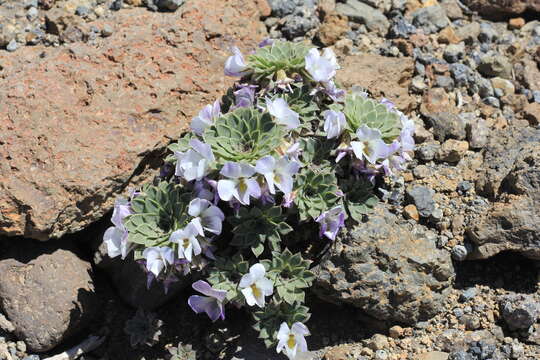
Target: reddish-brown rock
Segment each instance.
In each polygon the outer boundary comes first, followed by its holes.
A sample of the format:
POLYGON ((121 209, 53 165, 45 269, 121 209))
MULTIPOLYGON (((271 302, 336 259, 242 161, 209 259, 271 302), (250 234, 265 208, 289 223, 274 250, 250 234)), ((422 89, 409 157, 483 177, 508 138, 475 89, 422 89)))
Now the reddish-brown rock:
MULTIPOLYGON (((110 209, 116 195, 149 179, 160 162, 165 146, 185 129, 190 119, 206 104, 216 99, 233 81, 224 77, 222 69, 231 44, 253 47, 267 34, 264 25, 259 21, 261 0, 227 0, 215 2, 198 1, 188 2, 176 13, 153 13, 141 8, 117 12, 108 22, 116 28, 116 32, 96 46, 79 43, 57 48, 24 47, 15 54, 3 53, 0 60, 4 69, 0 77, 0 234, 11 236, 19 235, 44 240, 79 230, 99 218, 110 209)), ((96 22, 97 27, 103 26, 105 22, 96 22)))
POLYGON ((393 58, 372 54, 362 54, 358 55, 345 57, 340 63, 342 69, 337 72, 337 81, 346 88, 357 85, 369 90, 376 97, 385 97, 395 103, 398 109, 404 111, 408 111, 415 107, 416 100, 408 94, 408 88, 413 74, 414 64, 412 58, 407 57, 397 58, 393 58))
POLYGON ((330 46, 334 44, 343 37, 343 36, 349 29, 347 17, 335 14, 333 14, 325 17, 325 18, 318 32, 318 36, 322 44, 326 46, 330 46))
POLYGON ((488 17, 493 17, 498 18, 506 16, 510 16, 524 13, 526 11, 533 11, 540 12, 540 0, 464 0, 464 3, 474 10, 478 10, 479 14, 488 17))

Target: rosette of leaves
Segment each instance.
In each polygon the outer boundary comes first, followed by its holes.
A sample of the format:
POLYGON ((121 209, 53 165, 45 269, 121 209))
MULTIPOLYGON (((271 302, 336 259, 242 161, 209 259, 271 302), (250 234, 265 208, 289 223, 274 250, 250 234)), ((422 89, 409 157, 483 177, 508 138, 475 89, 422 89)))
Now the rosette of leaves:
POLYGON ((160 329, 163 324, 163 322, 157 318, 155 313, 147 312, 143 309, 139 308, 134 316, 126 322, 124 329, 125 333, 130 336, 130 343, 132 347, 144 344, 152 346, 158 342, 162 331, 160 329))
POLYGON ((280 244, 282 235, 285 235, 292 231, 292 227, 285 222, 285 217, 282 213, 282 209, 278 206, 262 208, 254 207, 250 209, 244 207, 240 208, 238 215, 229 217, 228 220, 234 227, 232 231, 233 235, 231 245, 241 248, 250 248, 254 255, 258 258, 264 251, 267 242, 271 250, 276 251, 281 250, 280 244))
POLYGON ((243 275, 249 272, 249 263, 243 259, 243 258, 240 254, 236 254, 230 258, 217 258, 213 264, 214 265, 209 273, 208 282, 216 289, 227 291, 226 301, 234 301, 242 303, 245 299, 238 290, 238 283, 243 275))
POLYGON ((385 142, 390 143, 399 136, 401 128, 400 116, 397 113, 390 110, 383 104, 358 94, 350 94, 346 97, 343 111, 345 115, 350 132, 354 132, 364 124, 371 128, 380 130, 382 137, 385 142))
POLYGON ((273 347, 277 342, 276 335, 282 322, 287 322, 290 327, 293 323, 298 322, 304 323, 308 321, 310 317, 309 308, 297 303, 292 305, 285 302, 277 303, 271 302, 261 309, 253 313, 253 316, 256 322, 253 327, 259 332, 259 338, 263 340, 267 348, 273 347))
MULTIPOLYGON (((140 192, 131 202, 133 214, 126 216, 125 225, 129 234, 129 241, 146 247, 161 246, 168 242, 172 232, 186 226, 189 221, 189 217, 187 212, 187 208, 191 198, 191 193, 185 190, 182 186, 165 181, 161 181, 158 185, 145 185, 140 192)), ((141 257, 140 250, 135 250, 136 259, 141 257)), ((172 247, 176 244, 166 244, 172 247)))
POLYGON ((175 347, 169 348, 170 358, 169 360, 196 360, 196 353, 195 349, 194 351, 191 344, 184 345, 180 342, 177 347, 175 347))
POLYGON ((365 179, 359 178, 348 178, 340 180, 339 185, 344 194, 344 201, 345 207, 350 217, 351 217, 358 222, 362 219, 363 215, 368 214, 378 202, 378 198, 373 192, 374 185, 365 179))
POLYGON ((294 43, 286 41, 274 41, 272 44, 258 49, 255 53, 249 56, 247 60, 248 66, 252 71, 254 80, 258 82, 263 79, 272 79, 278 71, 284 72, 287 76, 291 77, 295 74, 307 75, 305 68, 305 57, 311 47, 307 43, 299 42, 294 43))
POLYGON ((294 200, 299 212, 300 220, 304 221, 310 218, 315 218, 325 211, 333 207, 340 201, 339 190, 336 177, 333 171, 328 164, 318 167, 304 167, 298 175, 296 181, 295 196, 294 200))
POLYGON ((252 163, 261 158, 267 155, 272 155, 282 142, 285 134, 285 128, 273 122, 271 116, 267 113, 262 113, 252 108, 239 108, 222 116, 212 125, 206 129, 203 135, 204 141, 211 146, 213 152, 217 160, 223 162, 227 161, 252 163))
POLYGON ((262 262, 268 270, 268 276, 274 283, 275 293, 275 297, 278 302, 284 301, 289 304, 299 303, 303 303, 305 299, 305 294, 304 289, 310 287, 315 278, 314 273, 309 270, 310 260, 304 260, 299 253, 293 255, 287 248, 281 253, 274 251, 272 254, 272 260, 263 260, 262 262))

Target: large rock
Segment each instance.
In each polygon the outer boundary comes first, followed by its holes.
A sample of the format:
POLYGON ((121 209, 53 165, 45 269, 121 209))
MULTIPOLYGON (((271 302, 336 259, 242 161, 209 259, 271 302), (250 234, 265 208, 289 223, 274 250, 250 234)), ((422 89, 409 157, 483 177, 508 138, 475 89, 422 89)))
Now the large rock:
POLYGON ((365 24, 370 31, 375 31, 382 35, 386 34, 390 25, 389 21, 381 11, 370 6, 358 0, 349 0, 344 3, 338 3, 336 6, 336 12, 341 15, 346 16, 351 20, 365 24))
POLYGON ((100 301, 96 295, 91 275, 92 269, 90 263, 77 256, 65 241, 45 244, 27 240, 10 241, 2 240, 0 244, 2 251, 0 258, 0 304, 3 311, 15 328, 15 334, 26 343, 31 351, 38 352, 48 351, 70 336, 84 329, 87 324, 100 313, 100 301))
POLYGON ((519 252, 525 256, 535 259, 540 259, 540 224, 538 220, 540 216, 540 130, 528 127, 523 129, 505 129, 494 136, 487 150, 483 167, 477 183, 477 190, 497 200, 468 230, 469 237, 477 246, 472 258, 486 258, 508 250, 519 252))
POLYGON ((408 57, 396 58, 386 57, 374 54, 363 54, 354 56, 347 56, 344 60, 340 62, 342 69, 337 72, 337 80, 343 87, 350 87, 354 85, 360 86, 368 90, 376 97, 386 97, 396 104, 397 108, 403 111, 412 110, 416 103, 414 98, 408 94, 408 88, 411 81, 414 68, 414 63, 413 59, 408 57))
POLYGON ((189 1, 175 13, 153 13, 141 8, 117 12, 111 19, 93 23, 99 28, 107 24, 116 28, 114 34, 96 46, 79 43, 57 48, 27 47, 20 49, 15 55, 2 52, 0 60, 4 69, 0 77, 0 156, 3 160, 0 164, 0 234, 11 236, 18 235, 43 240, 79 230, 103 216, 112 206, 116 194, 147 181, 159 164, 165 146, 185 129, 190 119, 206 104, 215 100, 234 80, 224 77, 222 69, 231 43, 254 47, 267 31, 260 21, 259 2, 252 0, 227 0, 223 1, 189 1))
POLYGON ((369 216, 369 220, 353 228, 338 241, 328 258, 322 262, 317 271, 317 281, 315 291, 321 298, 331 302, 351 304, 364 310, 368 315, 384 321, 412 324, 430 318, 443 309, 446 290, 450 285, 453 274, 453 268, 449 253, 436 247, 434 239, 435 235, 421 225, 412 225, 391 213, 384 206, 379 206, 369 216))
POLYGON ((493 18, 497 18, 521 14, 528 10, 533 11, 540 12, 540 1, 536 0, 464 0, 463 3, 469 6, 471 9, 476 10, 482 15, 493 18))

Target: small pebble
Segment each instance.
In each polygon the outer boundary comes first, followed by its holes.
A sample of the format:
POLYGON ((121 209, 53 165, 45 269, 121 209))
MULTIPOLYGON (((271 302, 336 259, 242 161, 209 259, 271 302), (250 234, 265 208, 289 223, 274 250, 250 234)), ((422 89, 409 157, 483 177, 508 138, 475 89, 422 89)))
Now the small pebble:
POLYGON ((114 31, 112 27, 109 25, 107 24, 102 28, 101 33, 103 37, 108 37, 112 35, 114 31))
POLYGON ((462 292, 462 293, 460 296, 460 301, 462 302, 466 302, 472 300, 477 294, 477 289, 473 287, 472 287, 468 289, 462 292))
POLYGON ((452 258, 458 261, 464 261, 466 258, 468 254, 468 251, 466 247, 462 245, 457 245, 453 247, 451 251, 452 258))
POLYGON ((6 50, 10 52, 13 52, 17 50, 19 46, 16 40, 14 39, 12 39, 8 44, 6 47, 6 50))

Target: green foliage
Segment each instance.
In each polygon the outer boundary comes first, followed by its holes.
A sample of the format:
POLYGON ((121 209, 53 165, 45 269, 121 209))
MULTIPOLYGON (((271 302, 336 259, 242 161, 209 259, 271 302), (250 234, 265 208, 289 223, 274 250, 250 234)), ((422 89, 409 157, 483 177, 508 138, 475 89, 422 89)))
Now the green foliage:
POLYGON ((276 206, 263 209, 255 207, 250 209, 246 208, 241 208, 238 215, 229 217, 228 220, 234 227, 232 232, 233 234, 231 245, 243 248, 250 248, 255 256, 258 257, 263 253, 265 243, 268 243, 271 250, 276 251, 281 250, 280 244, 281 240, 281 235, 285 235, 292 231, 291 226, 286 223, 281 207, 276 206))
POLYGON ((185 226, 188 222, 187 207, 191 198, 191 193, 187 192, 184 188, 176 184, 162 181, 157 186, 151 185, 144 186, 139 194, 131 202, 132 214, 126 217, 125 225, 129 233, 129 241, 136 244, 144 245, 145 247, 160 246, 168 241, 171 233, 185 226))
POLYGON ((208 281, 214 288, 227 291, 227 300, 243 303, 244 301, 243 295, 238 290, 238 283, 243 275, 249 272, 249 263, 243 259, 243 258, 239 253, 230 258, 217 258, 213 266, 210 270, 208 281))
POLYGON ((303 305, 297 304, 292 305, 285 302, 277 303, 271 302, 264 308, 257 311, 253 314, 255 321, 254 329, 259 332, 259 338, 263 340, 267 348, 273 347, 277 342, 276 335, 282 322, 286 322, 290 325, 296 322, 300 322, 304 323, 308 321, 310 317, 309 309, 303 305))
POLYGON ((192 347, 190 344, 184 345, 180 342, 177 347, 175 347, 169 348, 169 352, 171 355, 169 360, 196 360, 197 356, 196 357, 196 352, 192 347))
POLYGON ((255 109, 247 108, 239 108, 217 119, 213 125, 206 129, 203 135, 204 141, 211 146, 217 160, 222 162, 226 161, 243 162, 251 163, 267 155, 272 155, 280 145, 284 136, 284 127, 276 124, 268 113, 261 113, 255 109))
POLYGON ((350 217, 357 221, 360 221, 364 215, 368 214, 377 203, 378 199, 373 192, 373 184, 365 179, 357 178, 359 179, 351 178, 344 179, 339 182, 340 188, 344 193, 344 203, 350 217))
POLYGON ((298 175, 295 189, 296 193, 295 202, 299 212, 300 220, 304 221, 310 218, 315 218, 323 212, 335 206, 340 201, 339 191, 335 174, 328 164, 317 168, 312 167, 304 167, 298 175))
POLYGON ((268 270, 268 276, 274 283, 275 293, 275 297, 278 302, 284 301, 289 304, 300 303, 304 303, 305 295, 304 289, 310 287, 315 278, 314 273, 309 270, 310 261, 304 260, 299 253, 293 255, 287 248, 283 253, 273 252, 272 260, 263 260, 262 262, 268 270))
POLYGON ((350 131, 354 132, 364 124, 371 128, 378 129, 381 131, 383 139, 389 143, 399 136, 401 128, 401 122, 398 114, 389 110, 386 106, 366 97, 356 94, 351 94, 346 97, 345 101, 344 112, 350 131))
POLYGON ((306 43, 298 42, 296 43, 284 41, 274 41, 274 44, 260 48, 253 54, 248 57, 248 66, 253 72, 254 81, 259 81, 263 79, 271 79, 279 71, 283 71, 289 77, 296 73, 305 75, 305 57, 311 47, 306 43))
POLYGON ((126 323, 124 329, 125 333, 130 336, 130 343, 132 347, 145 344, 149 346, 152 346, 159 341, 159 337, 161 334, 160 328, 164 322, 156 318, 156 314, 144 310, 139 308, 133 318, 129 319, 126 323))
POLYGON ((185 152, 191 148, 189 144, 190 140, 194 138, 194 135, 191 133, 187 133, 186 135, 182 137, 176 142, 172 143, 167 147, 168 149, 171 153, 166 157, 165 162, 174 163, 178 160, 174 154, 174 152, 178 151, 179 152, 185 152))

